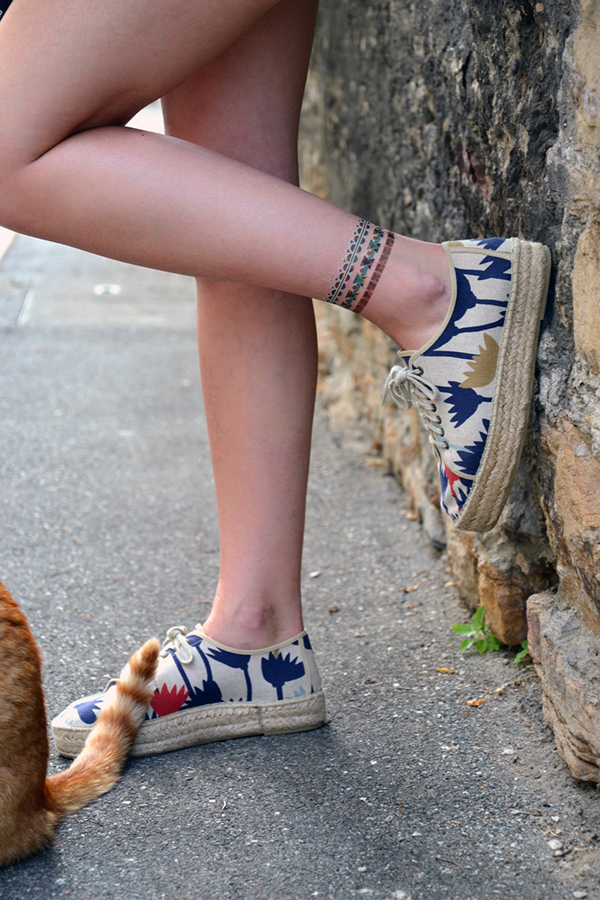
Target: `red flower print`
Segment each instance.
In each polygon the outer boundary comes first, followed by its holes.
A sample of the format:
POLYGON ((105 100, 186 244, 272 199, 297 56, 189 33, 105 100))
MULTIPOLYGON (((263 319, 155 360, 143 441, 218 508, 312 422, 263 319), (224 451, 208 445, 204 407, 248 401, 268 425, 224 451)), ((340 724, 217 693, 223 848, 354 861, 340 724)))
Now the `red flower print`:
POLYGON ((452 495, 454 496, 460 509, 460 499, 454 490, 454 485, 456 481, 460 481, 460 476, 450 471, 447 466, 444 466, 446 474, 449 484, 452 495))
POLYGON ((189 694, 188 690, 183 686, 178 690, 175 685, 170 691, 164 683, 160 691, 155 691, 154 695, 151 701, 151 706, 155 713, 160 717, 176 712, 180 709, 187 699, 189 694))

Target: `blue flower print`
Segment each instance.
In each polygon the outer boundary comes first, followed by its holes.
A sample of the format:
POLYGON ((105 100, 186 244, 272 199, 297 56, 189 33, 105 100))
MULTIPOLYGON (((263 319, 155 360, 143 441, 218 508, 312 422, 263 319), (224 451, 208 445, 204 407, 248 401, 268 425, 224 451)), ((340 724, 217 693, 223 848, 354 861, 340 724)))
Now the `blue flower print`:
POLYGON ((486 442, 490 424, 490 420, 484 418, 482 421, 483 431, 480 432, 478 440, 475 440, 473 444, 466 446, 456 453, 460 461, 460 468, 464 474, 475 476, 478 469, 486 442))
POLYGON ((233 652, 220 648, 210 648, 207 653, 211 658, 231 668, 241 669, 244 673, 246 682, 247 694, 246 701, 252 701, 252 685, 248 670, 248 668, 251 656, 233 652))
POLYGON ((483 281, 491 278, 505 280, 510 283, 509 261, 500 258, 490 257, 489 264, 485 270, 467 270, 455 269, 457 285, 457 291, 455 313, 445 329, 432 346, 426 351, 425 356, 439 356, 468 359, 472 356, 465 352, 447 350, 447 346, 453 338, 460 334, 480 332, 485 329, 489 330, 503 325, 505 317, 509 294, 507 286, 506 300, 486 300, 477 297, 467 276, 476 276, 478 281, 483 281), (498 319, 492 322, 488 322, 484 325, 465 326, 461 327, 459 323, 467 313, 478 305, 484 305, 498 308, 498 319))
POLYGON ((214 703, 223 702, 222 694, 218 684, 214 681, 211 668, 206 655, 201 648, 202 639, 196 635, 187 635, 188 644, 196 649, 203 661, 207 672, 207 678, 202 681, 202 686, 192 685, 188 677, 184 666, 172 650, 166 651, 171 654, 189 694, 181 709, 188 709, 214 703))
POLYGON ((88 725, 92 725, 96 722, 97 716, 96 710, 100 710, 101 706, 101 702, 99 700, 99 694, 82 702, 74 705, 82 722, 88 725))
POLYGON ((270 652, 267 659, 262 659, 261 664, 262 672, 264 679, 277 689, 277 699, 283 699, 283 685, 304 676, 305 672, 304 663, 291 659, 291 651, 286 657, 278 651, 270 652))
POLYGON ((447 387, 439 387, 440 392, 449 395, 448 400, 448 405, 451 411, 451 422, 459 427, 465 423, 477 410, 481 403, 486 402, 491 402, 491 398, 487 398, 480 395, 471 388, 462 388, 457 381, 449 381, 447 387))
POLYGON ((193 686, 190 691, 190 695, 181 709, 188 709, 205 705, 210 704, 223 702, 222 694, 220 688, 214 680, 204 680, 201 687, 193 686))

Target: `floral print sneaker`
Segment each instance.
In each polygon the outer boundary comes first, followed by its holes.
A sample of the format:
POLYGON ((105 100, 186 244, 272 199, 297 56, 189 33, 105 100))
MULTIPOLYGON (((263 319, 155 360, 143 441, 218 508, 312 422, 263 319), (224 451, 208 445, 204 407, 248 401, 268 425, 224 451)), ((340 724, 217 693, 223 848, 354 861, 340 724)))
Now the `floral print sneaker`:
MULTIPOLYGON (((181 626, 169 628, 160 656, 153 697, 132 749, 132 756, 146 756, 219 740, 250 735, 288 733, 314 729, 323 724, 326 717, 325 699, 309 636, 304 632, 279 645, 255 651, 240 651, 221 644, 207 637, 199 624, 191 633, 181 626)), ((52 728, 60 755, 73 758, 79 753, 100 711, 115 689, 116 679, 103 692, 75 701, 53 720, 52 728)))
POLYGON ((494 238, 443 243, 452 279, 452 296, 447 316, 438 333, 418 351, 398 351, 399 364, 393 367, 384 386, 384 399, 389 395, 405 409, 413 405, 419 410, 437 459, 441 488, 441 506, 459 530, 487 531, 497 522, 514 478, 528 421, 539 327, 544 312, 550 271, 550 254, 545 246, 516 239, 494 238))

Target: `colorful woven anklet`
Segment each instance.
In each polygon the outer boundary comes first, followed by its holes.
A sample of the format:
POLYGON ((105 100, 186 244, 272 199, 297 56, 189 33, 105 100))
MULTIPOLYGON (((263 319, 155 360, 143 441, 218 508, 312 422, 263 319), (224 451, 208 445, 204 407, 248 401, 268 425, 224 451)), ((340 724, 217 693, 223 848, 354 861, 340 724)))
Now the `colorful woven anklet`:
POLYGON ((394 242, 394 234, 370 223, 363 219, 358 219, 357 224, 336 279, 324 300, 357 313, 362 312, 373 294, 387 262, 394 242))

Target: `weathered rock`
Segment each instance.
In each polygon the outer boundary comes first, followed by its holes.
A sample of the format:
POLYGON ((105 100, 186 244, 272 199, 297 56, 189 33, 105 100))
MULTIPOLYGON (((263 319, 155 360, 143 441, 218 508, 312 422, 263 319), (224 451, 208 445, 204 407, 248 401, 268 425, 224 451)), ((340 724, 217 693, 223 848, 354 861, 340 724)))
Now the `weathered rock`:
POLYGON ((576 428, 568 418, 562 417, 553 429, 545 425, 542 433, 546 457, 547 488, 545 494, 545 505, 550 539, 557 559, 557 568, 564 596, 579 610, 587 626, 600 636, 600 460, 593 456, 585 433, 576 428))
POLYGON ((528 592, 523 590, 523 584, 516 578, 508 577, 490 563, 480 560, 478 565, 479 575, 478 585, 480 594, 480 601, 486 610, 486 621, 494 633, 500 640, 509 645, 517 645, 527 638, 527 624, 525 618, 525 602, 528 592))
MULTIPOLYGON (((448 534, 448 550, 455 582, 469 607, 482 603, 497 635, 510 644, 525 635, 525 599, 559 581, 561 601, 578 612, 572 623, 584 641, 600 630, 600 204, 600 0, 558 0, 552 3, 529 0, 443 0, 431 5, 409 0, 322 0, 320 21, 307 95, 302 152, 305 184, 343 207, 402 233, 427 240, 515 233, 550 245, 555 271, 540 340, 536 404, 522 462, 500 523, 489 535, 448 534)), ((366 421, 387 465, 403 484, 431 540, 439 547, 445 539, 439 514, 437 477, 427 438, 412 411, 380 410, 379 391, 393 358, 392 344, 363 322, 349 324, 335 309, 322 316, 321 333, 329 344, 323 391, 337 424, 353 415, 366 421)), ((558 725, 558 742, 568 739, 558 725)))
POLYGON ((472 611, 480 605, 478 566, 478 556, 475 546, 476 535, 470 532, 464 533, 458 532, 447 522, 447 539, 448 555, 454 583, 467 607, 472 611))
POLYGON ((529 648, 542 682, 544 697, 544 718, 554 732, 558 750, 576 779, 600 783, 600 638, 586 629, 578 612, 556 596, 548 593, 530 596, 527 606, 529 626, 529 648))
POLYGON ((544 590, 556 582, 555 572, 548 558, 546 540, 506 534, 506 528, 500 527, 490 535, 480 535, 458 532, 447 526, 448 553, 454 580, 462 598, 470 609, 483 604, 486 615, 486 621, 500 640, 508 645, 517 645, 527 637, 526 600, 536 585, 538 591, 544 590))
POLYGON ((600 322, 598 296, 598 286, 600 282, 600 217, 594 215, 580 236, 578 241, 573 273, 573 313, 575 345, 597 375, 600 371, 600 322))

